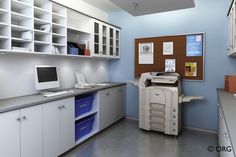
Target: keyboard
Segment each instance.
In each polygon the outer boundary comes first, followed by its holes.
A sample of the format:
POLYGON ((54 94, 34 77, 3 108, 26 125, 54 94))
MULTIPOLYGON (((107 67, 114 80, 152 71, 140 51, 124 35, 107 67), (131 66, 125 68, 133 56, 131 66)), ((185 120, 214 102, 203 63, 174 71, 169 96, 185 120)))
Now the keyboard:
POLYGON ((50 97, 62 95, 70 93, 72 93, 72 91, 62 91, 58 92, 48 93, 44 94, 45 97, 50 97))

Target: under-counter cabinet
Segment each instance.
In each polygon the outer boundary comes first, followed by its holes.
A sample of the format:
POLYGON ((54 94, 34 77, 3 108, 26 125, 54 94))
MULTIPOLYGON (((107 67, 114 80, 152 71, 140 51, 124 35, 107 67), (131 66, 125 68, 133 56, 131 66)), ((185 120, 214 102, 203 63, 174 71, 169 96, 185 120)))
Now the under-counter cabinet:
POLYGON ((2 157, 42 157, 43 155, 43 151, 42 144, 43 146, 42 137, 42 105, 38 105, 38 106, 31 107, 23 109, 13 111, 0 114, 0 149, 0 153, 2 157))
POLYGON ((102 90, 98 92, 99 98, 99 130, 102 130, 107 127, 119 120, 125 116, 125 86, 121 86, 119 87, 118 87, 102 90))
POLYGON ((74 118, 74 113, 75 111, 74 106, 75 102, 74 101, 74 97, 73 97, 71 98, 70 98, 43 104, 43 133, 44 137, 43 139, 44 157, 55 157, 65 152, 74 146, 75 146, 75 139, 74 118))
MULTIPOLYGON (((219 107, 218 120, 218 141, 219 147, 220 145, 223 149, 223 147, 227 147, 232 150, 231 140, 230 142, 230 140, 228 131, 224 117, 221 107, 219 107)), ((220 157, 234 157, 233 151, 227 151, 224 150, 220 151, 220 157)))

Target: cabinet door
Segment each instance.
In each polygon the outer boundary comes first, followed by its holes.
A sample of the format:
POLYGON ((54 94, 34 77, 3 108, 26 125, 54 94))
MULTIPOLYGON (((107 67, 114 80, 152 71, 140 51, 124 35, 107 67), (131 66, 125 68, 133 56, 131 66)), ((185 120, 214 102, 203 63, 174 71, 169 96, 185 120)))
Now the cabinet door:
POLYGON ((113 106, 110 105, 115 102, 112 102, 112 90, 110 89, 105 89, 107 90, 103 90, 98 92, 99 102, 99 130, 101 130, 107 127, 112 124, 113 120, 113 112, 114 110, 113 106))
POLYGON ((18 119, 19 117, 19 110, 15 111, 13 111, 0 114, 0 152, 0 156, 5 157, 20 157, 20 120, 18 119))
POLYGON ((109 27, 109 47, 110 45, 109 51, 110 53, 109 54, 110 56, 114 56, 115 52, 114 54, 114 48, 115 40, 114 39, 115 35, 114 31, 114 27, 109 27))
POLYGON ((221 108, 219 106, 218 120, 218 142, 219 146, 223 146, 223 136, 224 138, 223 133, 223 129, 222 131, 223 127, 223 121, 224 121, 221 108))
POLYGON ((94 23, 94 38, 93 36, 94 42, 93 40, 94 46, 94 51, 93 49, 94 55, 99 55, 100 49, 101 51, 100 44, 100 39, 101 41, 100 36, 101 32, 100 31, 100 23, 99 22, 95 20, 94 23))
POLYGON ((115 44, 114 48, 115 54, 116 57, 120 57, 120 30, 119 29, 115 29, 115 39, 114 42, 115 40, 114 46, 115 44))
POLYGON ((121 86, 123 87, 118 87, 114 88, 114 93, 113 97, 114 101, 114 109, 115 107, 114 114, 115 115, 114 120, 116 121, 124 117, 125 115, 125 86, 121 86))
POLYGON ((20 112, 21 118, 21 157, 42 157, 43 155, 43 147, 42 149, 43 141, 42 143, 43 137, 42 130, 43 126, 42 121, 42 105, 38 105, 38 106, 26 108, 21 110, 20 112))
POLYGON ((61 107, 59 101, 56 101, 54 102, 43 104, 43 143, 44 157, 55 157, 59 155, 61 151, 60 150, 60 142, 61 144, 60 135, 60 128, 61 130, 60 121, 61 107))
POLYGON ((116 88, 112 88, 105 90, 103 90, 99 92, 99 130, 101 130, 107 127, 123 117, 124 117, 125 113, 125 95, 125 87, 114 87, 116 88))
POLYGON ((68 150, 74 146, 75 146, 75 111, 75 105, 74 98, 69 98, 61 101, 62 105, 61 118, 61 153, 63 153, 68 150))

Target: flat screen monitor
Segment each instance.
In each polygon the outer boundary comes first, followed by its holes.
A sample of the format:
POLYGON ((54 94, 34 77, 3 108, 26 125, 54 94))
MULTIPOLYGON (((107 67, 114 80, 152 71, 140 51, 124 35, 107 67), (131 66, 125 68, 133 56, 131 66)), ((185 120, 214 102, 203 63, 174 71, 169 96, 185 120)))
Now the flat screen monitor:
POLYGON ((60 87, 60 84, 58 74, 58 70, 56 66, 50 66, 42 65, 40 66, 35 66, 35 85, 37 90, 44 90, 49 89, 56 88, 60 87))

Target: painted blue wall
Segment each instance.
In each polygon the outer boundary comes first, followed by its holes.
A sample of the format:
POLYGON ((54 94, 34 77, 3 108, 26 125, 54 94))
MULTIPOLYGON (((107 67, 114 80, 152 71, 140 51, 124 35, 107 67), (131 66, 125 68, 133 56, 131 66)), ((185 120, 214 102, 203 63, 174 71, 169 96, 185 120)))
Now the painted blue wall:
MULTIPOLYGON (((111 14, 109 17, 110 22, 122 27, 121 40, 121 59, 117 61, 110 61, 109 76, 111 81, 126 81, 134 79, 134 39, 137 38, 158 36, 178 34, 198 32, 205 32, 206 37, 205 52, 205 82, 183 82, 183 90, 186 95, 199 95, 204 96, 205 100, 184 104, 183 117, 185 127, 192 127, 212 130, 216 130, 217 126, 217 97, 216 88, 220 87, 224 87, 224 74, 236 74, 236 58, 234 59, 227 57, 228 37, 228 21, 226 16, 231 0, 196 0, 196 8, 168 12, 143 16, 134 17, 125 12, 119 12, 111 14)), ((138 89, 132 85, 128 85, 127 92, 127 104, 126 111, 128 117, 138 118, 138 89)))

